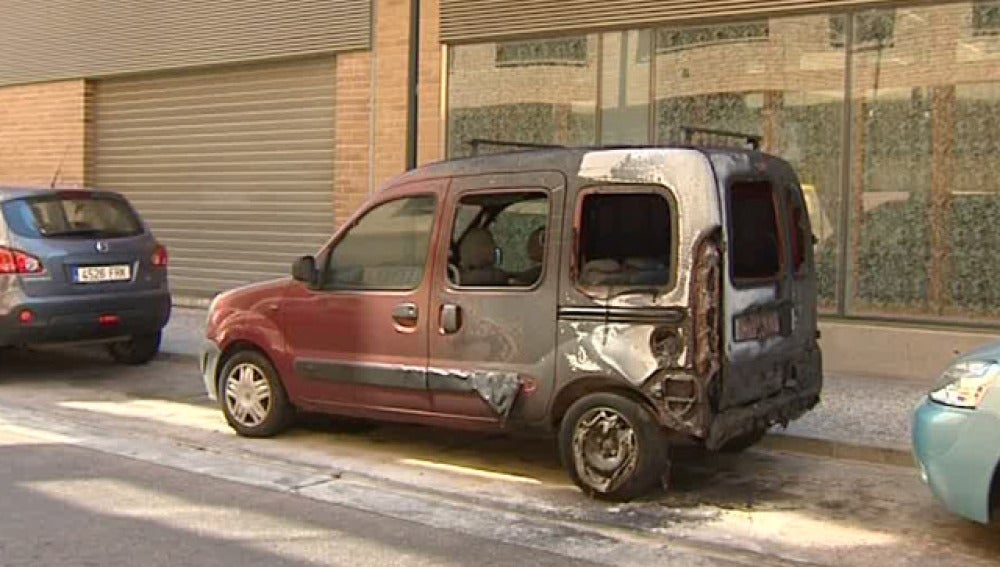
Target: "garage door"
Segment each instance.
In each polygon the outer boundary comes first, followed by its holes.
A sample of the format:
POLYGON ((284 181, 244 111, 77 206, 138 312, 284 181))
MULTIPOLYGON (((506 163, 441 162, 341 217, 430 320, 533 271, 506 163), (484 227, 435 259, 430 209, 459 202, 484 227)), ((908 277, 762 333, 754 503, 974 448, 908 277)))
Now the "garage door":
POLYGON ((96 81, 91 94, 91 139, 88 146, 88 184, 126 194, 171 254, 170 280, 176 297, 205 298, 239 285, 286 275, 295 256, 315 252, 331 234, 333 214, 333 167, 335 68, 333 58, 198 70, 96 81))

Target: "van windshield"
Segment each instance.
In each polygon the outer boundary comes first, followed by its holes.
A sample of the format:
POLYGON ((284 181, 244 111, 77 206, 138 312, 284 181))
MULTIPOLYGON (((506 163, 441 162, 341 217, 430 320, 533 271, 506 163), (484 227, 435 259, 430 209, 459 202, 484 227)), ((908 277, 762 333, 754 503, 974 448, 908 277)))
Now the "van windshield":
POLYGON ((70 238, 109 238, 135 236, 143 232, 142 226, 137 216, 128 204, 119 198, 108 195, 98 195, 82 192, 78 194, 56 194, 10 200, 2 205, 3 215, 10 229, 18 235, 27 237, 70 238))

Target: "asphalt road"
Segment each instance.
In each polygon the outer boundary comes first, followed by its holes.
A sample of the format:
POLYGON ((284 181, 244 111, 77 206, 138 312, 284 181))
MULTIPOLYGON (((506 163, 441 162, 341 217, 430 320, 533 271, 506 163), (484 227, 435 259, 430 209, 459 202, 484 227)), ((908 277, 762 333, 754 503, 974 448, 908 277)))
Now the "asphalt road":
POLYGON ((1000 528, 981 527, 951 516, 936 503, 912 467, 881 466, 757 450, 731 457, 678 452, 669 491, 626 505, 610 505, 589 500, 567 482, 550 441, 467 434, 410 426, 346 423, 314 419, 273 440, 251 440, 235 437, 204 393, 192 360, 166 357, 140 368, 113 366, 101 355, 60 351, 0 353, 0 491, 0 565, 212 564, 216 561, 279 564, 539 564, 567 562, 618 565, 883 565, 1000 565, 1000 528))
POLYGON ((24 433, 0 430, 0 566, 13 567, 143 565, 147 567, 180 565, 264 567, 321 565, 356 566, 538 565, 543 566, 595 565, 578 559, 321 502, 304 497, 224 481, 99 452, 45 441, 24 433))

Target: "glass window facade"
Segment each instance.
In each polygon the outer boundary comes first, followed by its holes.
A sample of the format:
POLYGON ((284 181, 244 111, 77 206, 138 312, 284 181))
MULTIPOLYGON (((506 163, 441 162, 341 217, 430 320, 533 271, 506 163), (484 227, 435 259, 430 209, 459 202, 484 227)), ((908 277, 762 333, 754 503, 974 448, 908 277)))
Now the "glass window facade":
POLYGON ((1000 60, 1000 1, 978 1, 767 18, 710 25, 673 25, 569 37, 544 38, 517 48, 522 63, 513 63, 513 53, 501 56, 503 42, 451 46, 448 91, 448 150, 451 157, 470 153, 465 140, 480 138, 563 144, 668 143, 685 142, 685 127, 722 129, 761 136, 764 149, 788 159, 799 173, 813 227, 822 307, 827 314, 1000 324, 1000 266, 993 258, 1000 242, 1000 170, 1000 60))
MULTIPOLYGON (((471 154, 473 139, 569 145, 590 145, 596 142, 598 46, 599 39, 596 34, 564 41, 543 40, 479 44, 452 48, 449 59, 448 94, 448 156, 462 156, 471 154)), ((489 151, 499 146, 483 146, 482 151, 489 151)))

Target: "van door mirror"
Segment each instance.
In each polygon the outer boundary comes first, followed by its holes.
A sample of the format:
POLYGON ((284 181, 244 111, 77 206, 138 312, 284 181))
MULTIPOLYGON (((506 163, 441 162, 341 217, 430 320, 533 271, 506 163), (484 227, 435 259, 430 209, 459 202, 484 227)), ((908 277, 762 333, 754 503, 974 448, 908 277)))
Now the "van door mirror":
POLYGON ((311 287, 315 286, 317 278, 316 262, 314 256, 304 256, 299 258, 293 263, 292 270, 292 277, 297 281, 305 283, 311 287))

